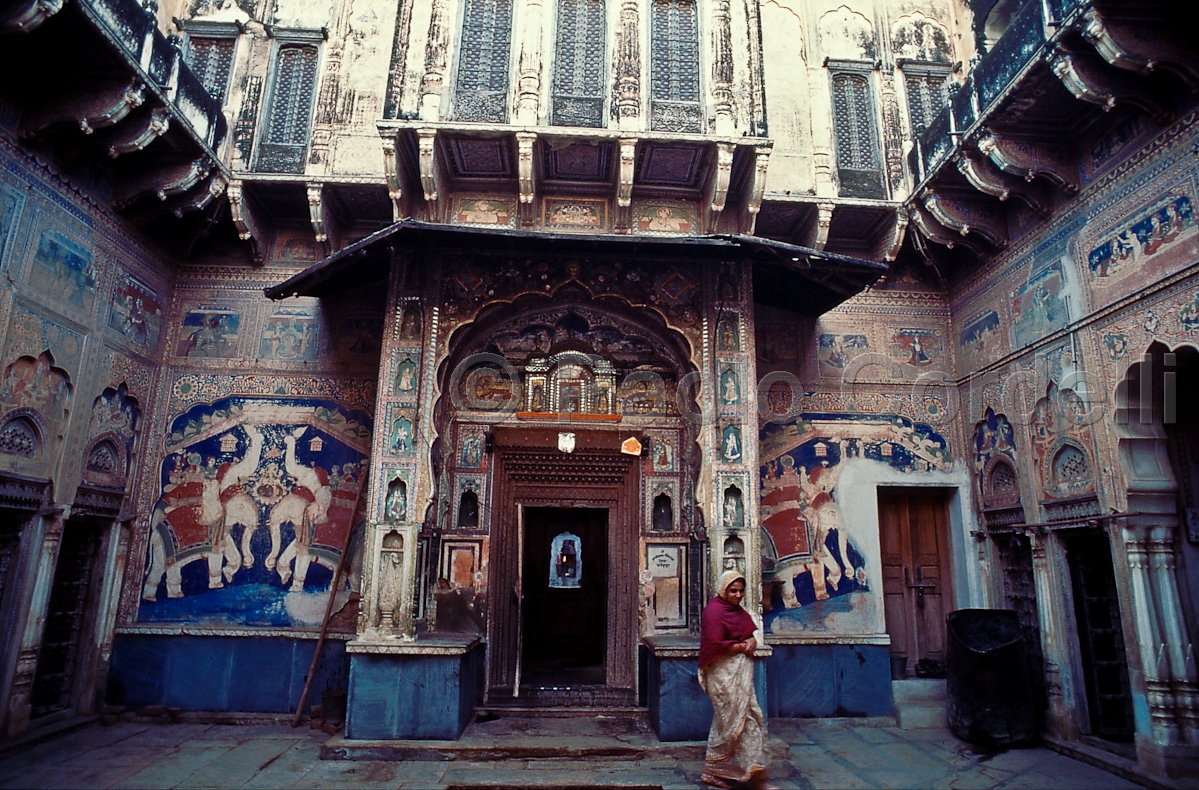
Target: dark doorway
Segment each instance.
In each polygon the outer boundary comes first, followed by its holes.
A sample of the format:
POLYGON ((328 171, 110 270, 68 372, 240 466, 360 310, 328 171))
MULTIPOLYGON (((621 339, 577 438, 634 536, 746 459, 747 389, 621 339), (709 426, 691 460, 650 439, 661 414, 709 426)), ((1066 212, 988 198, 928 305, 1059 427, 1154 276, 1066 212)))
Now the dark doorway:
POLYGON ((1127 663, 1111 552, 1108 534, 1097 531, 1080 531, 1065 539, 1073 587, 1076 619, 1090 715, 1092 734, 1111 741, 1131 741, 1134 731, 1127 663))
POLYGON ((595 508, 526 507, 524 511, 523 587, 522 686, 538 688, 604 684, 608 578, 608 510, 595 508))
POLYGON ((100 544, 100 526, 93 521, 84 519, 68 519, 64 526, 31 693, 32 718, 39 717, 76 706, 77 683, 83 663, 89 659, 83 652, 87 650, 86 637, 94 623, 96 568, 100 544))
POLYGON ((1040 630, 1039 612, 1036 593, 1032 550, 1030 540, 1026 535, 1015 533, 999 533, 992 536, 998 551, 1002 575, 1004 598, 1007 608, 1016 611, 1026 644, 1033 695, 1038 719, 1038 727, 1042 723, 1048 704, 1040 630))

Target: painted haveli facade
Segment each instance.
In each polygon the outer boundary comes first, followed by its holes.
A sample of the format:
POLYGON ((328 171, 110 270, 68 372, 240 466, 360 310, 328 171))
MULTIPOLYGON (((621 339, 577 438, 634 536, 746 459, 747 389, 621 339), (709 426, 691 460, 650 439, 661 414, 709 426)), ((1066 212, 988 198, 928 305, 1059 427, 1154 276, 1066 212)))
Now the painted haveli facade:
POLYGON ((1197 51, 1170 29, 1171 5, 1108 0, 859 2, 855 0, 192 0, 21 0, 0 14, 7 79, 0 98, 0 350, 0 690, 5 737, 108 703, 238 711, 295 709, 338 564, 344 567, 314 688, 349 690, 349 738, 455 737, 478 705, 646 705, 663 739, 707 732, 692 673, 699 610, 722 569, 742 569, 770 646, 759 653, 763 703, 771 716, 889 714, 892 680, 936 671, 946 657, 945 614, 960 608, 1015 608, 1026 636, 1042 733, 1067 743, 1088 736, 1133 743, 1142 769, 1164 776, 1194 775, 1199 757, 1199 700, 1193 647, 1199 616, 1199 363, 1197 51))

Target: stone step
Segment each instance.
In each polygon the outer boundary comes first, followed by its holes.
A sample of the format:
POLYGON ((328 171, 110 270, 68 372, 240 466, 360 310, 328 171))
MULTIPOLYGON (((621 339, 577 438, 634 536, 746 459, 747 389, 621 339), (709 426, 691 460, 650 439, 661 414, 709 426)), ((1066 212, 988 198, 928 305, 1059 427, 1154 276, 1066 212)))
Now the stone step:
POLYGON ((946 681, 942 679, 911 679, 905 680, 892 681, 892 691, 893 699, 896 704, 907 703, 943 702, 947 699, 946 688, 946 681))
POLYGON ((648 722, 648 711, 644 708, 627 706, 613 707, 544 707, 509 705, 483 705, 476 708, 475 721, 486 721, 504 717, 519 718, 629 718, 648 722))
MULTIPOLYGON (((471 723, 458 741, 349 739, 339 735, 330 738, 322 745, 320 755, 324 760, 429 761, 470 763, 524 761, 531 767, 571 761, 604 764, 670 760, 701 765, 706 748, 706 742, 661 742, 642 716, 613 716, 606 713, 590 717, 537 716, 513 716, 471 723)), ((787 742, 773 736, 768 742, 771 759, 785 761, 789 753, 787 742)))
POLYGON ((915 679, 892 682, 893 705, 898 726, 902 729, 917 729, 946 728, 948 724, 946 701, 946 681, 942 679, 915 679))

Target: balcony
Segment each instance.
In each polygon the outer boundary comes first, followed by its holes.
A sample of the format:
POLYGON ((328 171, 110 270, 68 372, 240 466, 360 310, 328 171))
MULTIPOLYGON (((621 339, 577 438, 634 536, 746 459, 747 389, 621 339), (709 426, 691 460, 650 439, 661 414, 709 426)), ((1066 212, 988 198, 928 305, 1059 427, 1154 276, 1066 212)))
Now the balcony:
POLYGON ((164 236, 179 236, 179 219, 199 229, 215 215, 229 175, 215 153, 227 131, 221 108, 186 65, 177 46, 159 31, 153 17, 134 0, 21 0, 0 13, 0 65, 6 74, 0 98, 19 114, 16 130, 20 140, 135 224, 145 227, 162 226, 164 236))

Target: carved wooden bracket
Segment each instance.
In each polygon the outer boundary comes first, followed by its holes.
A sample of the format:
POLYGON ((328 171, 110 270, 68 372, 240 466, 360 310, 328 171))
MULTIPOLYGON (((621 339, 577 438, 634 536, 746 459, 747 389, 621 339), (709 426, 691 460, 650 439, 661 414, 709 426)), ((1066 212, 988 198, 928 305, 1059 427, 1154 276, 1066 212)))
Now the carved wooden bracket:
POLYGON ((310 217, 316 241, 322 248, 326 256, 332 253, 337 245, 339 235, 331 199, 326 190, 327 185, 320 183, 308 183, 307 188, 307 194, 310 212, 310 217))
POLYGON ((927 188, 922 191, 921 196, 925 207, 940 224, 965 236, 971 233, 976 233, 995 247, 1002 248, 1008 243, 1006 217, 1002 207, 992 201, 959 195, 944 195, 927 188))
POLYGON ((1108 63, 1116 67, 1146 76, 1160 69, 1174 74, 1184 81, 1192 92, 1199 91, 1199 67, 1192 51, 1179 45, 1177 38, 1162 26, 1139 21, 1107 18, 1093 7, 1084 12, 1082 35, 1108 63))
POLYGON ((65 96, 26 114, 21 125, 21 137, 34 138, 62 123, 71 123, 87 134, 92 134, 95 130, 114 125, 145 101, 145 87, 137 81, 130 83, 113 83, 89 85, 76 93, 65 96))
POLYGON ((1138 107, 1159 120, 1163 120, 1168 117, 1169 111, 1165 103, 1157 98, 1151 88, 1126 71, 1114 69, 1099 57, 1082 52, 1069 52, 1059 48, 1049 61, 1050 67, 1066 88, 1078 99, 1098 105, 1108 112, 1119 103, 1127 104, 1138 107))
POLYGON ((192 188, 210 173, 215 165, 206 158, 199 158, 192 161, 163 166, 128 179, 114 187, 112 204, 118 209, 124 209, 146 195, 154 195, 161 201, 165 201, 168 197, 180 194, 192 188))
POLYGON ((534 149, 537 138, 535 133, 519 131, 516 135, 518 154, 517 164, 518 168, 519 211, 522 227, 532 227, 535 219, 534 205, 535 195, 534 160, 534 149))
POLYGON ((62 9, 65 0, 27 0, 15 4, 17 7, 7 12, 3 22, 0 22, 0 31, 7 33, 30 33, 38 27, 48 18, 62 9))
POLYGON ((440 189, 440 169, 436 153, 436 130, 429 128, 417 129, 420 177, 425 200, 432 203, 438 201, 440 189))
POLYGON ((227 193, 230 206, 231 219, 241 240, 250 242, 252 259, 255 264, 262 264, 265 259, 263 244, 264 237, 260 230, 260 225, 255 217, 255 213, 243 192, 243 182, 235 179, 230 182, 227 187, 227 193))
POLYGON ((388 196, 392 203, 393 215, 393 221, 397 221, 403 218, 404 214, 401 201, 403 193, 398 170, 396 140, 393 136, 384 136, 382 142, 384 161, 384 173, 388 191, 388 196))
POLYGON ((165 108, 159 107, 148 112, 140 111, 136 119, 131 118, 126 122, 114 127, 108 135, 107 153, 112 158, 144 149, 168 131, 170 124, 170 114, 165 108))
POLYGON ((893 223, 888 231, 883 233, 879 243, 874 250, 872 257, 890 262, 896 259, 901 248, 909 221, 908 215, 901 211, 897 211, 893 223))
POLYGON ((955 248, 959 244, 980 255, 984 253, 982 246, 968 236, 964 236, 943 226, 925 209, 918 206, 912 206, 909 210, 909 218, 912 225, 923 238, 951 249, 955 248))
POLYGON ((1068 145, 1046 142, 1032 138, 1018 138, 1000 134, 988 129, 984 130, 978 141, 978 148, 1001 170, 1024 178, 1029 181, 1041 175, 1069 193, 1076 193, 1079 188, 1078 176, 1073 151, 1068 145))
POLYGON ((150 203, 135 216, 130 218, 136 223, 143 222, 151 218, 168 212, 180 219, 185 213, 203 210, 225 193, 228 183, 224 176, 218 171, 188 190, 165 201, 150 203))
POLYGON ((1051 210, 1051 199, 1047 190, 1037 183, 1019 179, 1000 171, 990 160, 964 149, 957 156, 956 165, 969 183, 981 192, 996 197, 1001 201, 1006 201, 1010 196, 1015 196, 1037 212, 1045 214, 1051 210))
POLYGON ((731 172, 736 146, 729 143, 716 143, 716 156, 713 161, 708 184, 708 199, 704 214, 706 228, 709 233, 716 232, 718 221, 726 205, 727 201, 731 172))
POLYGON ((808 234, 806 246, 818 251, 823 250, 827 243, 831 221, 836 204, 832 202, 822 202, 817 204, 817 214, 815 222, 808 234))
POLYGON ((634 179, 637 138, 622 138, 619 142, 619 161, 615 219, 614 227, 617 232, 627 233, 631 226, 631 193, 634 179))
POLYGON ((755 231, 757 218, 759 214, 766 189, 769 160, 771 151, 769 147, 763 146, 755 149, 754 154, 754 168, 747 206, 748 222, 745 232, 749 235, 753 235, 755 231))

